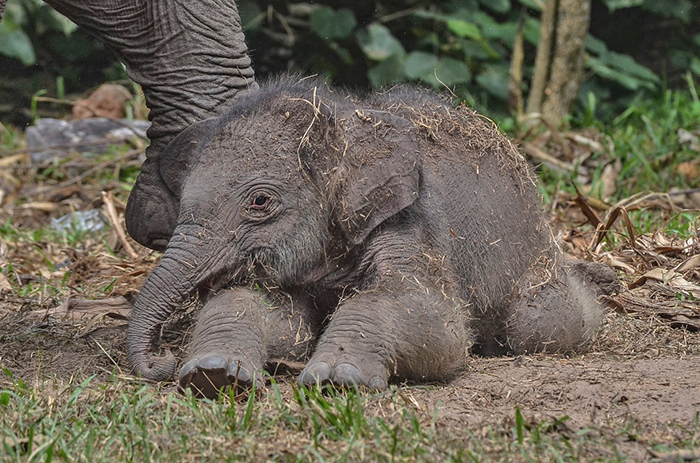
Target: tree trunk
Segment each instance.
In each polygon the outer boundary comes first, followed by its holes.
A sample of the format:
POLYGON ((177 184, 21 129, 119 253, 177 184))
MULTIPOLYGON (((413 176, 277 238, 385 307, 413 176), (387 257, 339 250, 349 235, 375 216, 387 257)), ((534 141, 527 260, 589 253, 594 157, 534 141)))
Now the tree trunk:
POLYGON ((556 13, 558 6, 559 0, 547 0, 545 4, 541 19, 540 39, 537 51, 534 74, 529 95, 527 109, 527 113, 537 113, 541 112, 542 104, 549 75, 551 59, 553 38, 555 33, 556 23, 556 13))
POLYGON ((556 125, 568 114, 577 98, 583 77, 583 63, 586 37, 590 21, 591 0, 548 0, 543 11, 541 35, 532 87, 528 102, 528 112, 539 112, 548 123, 556 125))

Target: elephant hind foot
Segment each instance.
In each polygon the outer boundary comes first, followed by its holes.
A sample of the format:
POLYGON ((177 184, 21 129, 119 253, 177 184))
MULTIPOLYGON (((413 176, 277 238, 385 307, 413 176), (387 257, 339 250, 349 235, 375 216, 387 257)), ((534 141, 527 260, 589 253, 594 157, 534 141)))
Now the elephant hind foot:
POLYGON ((260 390, 264 385, 262 370, 256 368, 249 362, 245 360, 230 358, 217 354, 211 354, 198 358, 192 359, 185 364, 180 371, 179 380, 180 387, 184 390, 190 388, 195 396, 215 399, 221 390, 230 387, 234 387, 236 395, 245 393, 253 389, 260 390))
POLYGON ((598 300, 599 296, 613 292, 619 285, 614 272, 600 264, 593 264, 559 256, 560 262, 553 261, 530 269, 519 281, 510 296, 506 322, 506 336, 508 349, 515 354, 539 352, 563 353, 580 351, 588 345, 603 322, 604 314, 604 305, 598 300))

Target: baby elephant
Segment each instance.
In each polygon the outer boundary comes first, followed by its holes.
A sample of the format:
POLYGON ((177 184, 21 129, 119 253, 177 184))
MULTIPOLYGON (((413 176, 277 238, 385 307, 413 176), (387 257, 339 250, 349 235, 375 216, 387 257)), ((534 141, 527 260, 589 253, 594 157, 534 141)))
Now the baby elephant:
POLYGON ((180 384, 210 398, 226 385, 262 385, 262 368, 272 358, 308 361, 298 381, 303 384, 328 383, 385 389, 390 380, 432 381, 448 378, 465 364, 469 349, 483 354, 575 351, 587 343, 601 322, 603 312, 596 295, 615 286, 616 276, 607 268, 569 259, 556 248, 542 213, 535 183, 525 160, 491 122, 465 108, 454 109, 432 93, 413 88, 399 88, 364 98, 354 97, 312 78, 298 81, 282 80, 241 101, 224 116, 196 123, 174 139, 161 155, 160 175, 180 201, 178 225, 160 263, 145 283, 136 301, 128 331, 128 357, 136 373, 157 381, 171 378, 178 362, 171 353, 157 348, 161 324, 201 288, 213 288, 198 317, 188 358, 180 372, 180 384))

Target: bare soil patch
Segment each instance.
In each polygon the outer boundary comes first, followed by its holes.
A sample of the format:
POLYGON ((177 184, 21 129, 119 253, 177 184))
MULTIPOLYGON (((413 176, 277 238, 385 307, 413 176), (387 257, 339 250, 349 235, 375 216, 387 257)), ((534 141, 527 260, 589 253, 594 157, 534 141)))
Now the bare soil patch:
MULTIPOLYGON (((515 408, 519 408, 527 426, 574 437, 583 435, 601 442, 600 455, 587 456, 605 459, 613 458, 610 448, 635 461, 651 459, 651 448, 663 444, 670 446, 697 436, 700 430, 700 333, 668 326, 649 316, 635 318, 610 311, 605 327, 589 353, 570 357, 536 355, 532 356, 489 358, 471 357, 465 371, 446 384, 403 386, 369 398, 364 411, 390 419, 400 413, 385 396, 399 394, 424 421, 446 437, 446 445, 474 436, 488 437, 494 428, 515 428, 515 408)), ((15 379, 0 374, 0 388, 20 379, 30 385, 52 381, 80 381, 94 373, 101 382, 113 375, 129 377, 124 350, 126 323, 122 320, 74 320, 45 314, 51 304, 5 295, 0 306, 0 364, 11 372, 15 379)), ((296 375, 278 377, 282 394, 290 400, 296 375)), ((177 393, 173 383, 163 385, 162 393, 177 393)))

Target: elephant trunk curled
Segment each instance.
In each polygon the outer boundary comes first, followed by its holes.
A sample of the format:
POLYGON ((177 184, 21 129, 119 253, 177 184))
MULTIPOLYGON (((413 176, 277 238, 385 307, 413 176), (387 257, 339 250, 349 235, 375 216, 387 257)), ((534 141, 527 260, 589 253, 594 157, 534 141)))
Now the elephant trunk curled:
POLYGON ((134 304, 127 331, 127 352, 128 360, 135 373, 147 379, 161 381, 171 378, 175 371, 177 364, 175 356, 167 349, 162 355, 158 350, 161 327, 172 313, 179 308, 194 294, 197 289, 220 271, 211 265, 215 260, 210 257, 203 260, 197 256, 205 255, 201 242, 191 233, 178 233, 177 229, 175 234, 157 267, 148 278, 141 290, 134 304))

